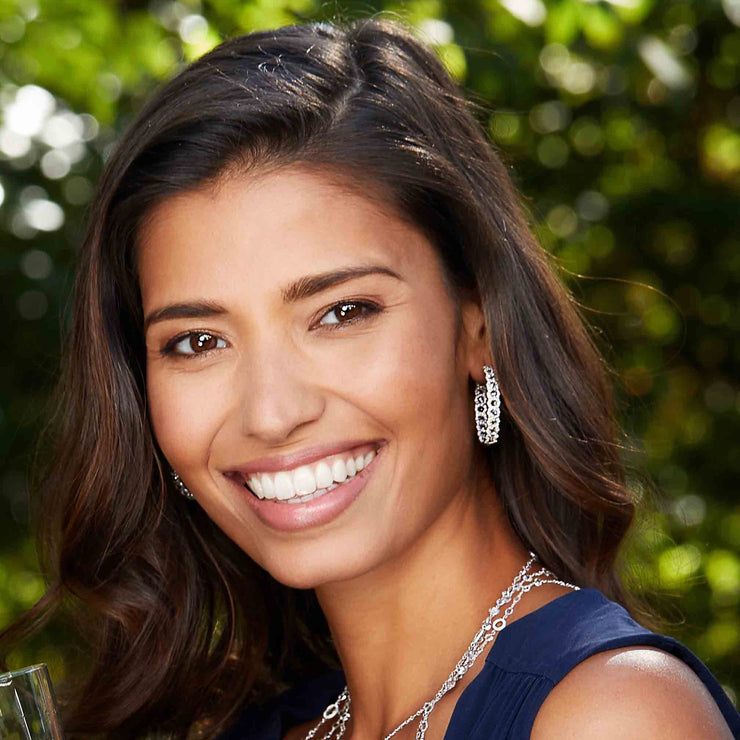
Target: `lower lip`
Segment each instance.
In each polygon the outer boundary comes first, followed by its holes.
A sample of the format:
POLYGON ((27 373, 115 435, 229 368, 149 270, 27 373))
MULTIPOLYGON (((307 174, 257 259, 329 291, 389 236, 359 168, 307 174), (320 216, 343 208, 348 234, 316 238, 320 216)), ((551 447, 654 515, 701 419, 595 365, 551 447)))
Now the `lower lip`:
POLYGON ((261 521, 271 528, 284 531, 295 531, 327 524, 348 508, 363 490, 381 454, 384 446, 379 449, 371 462, 351 479, 319 497, 310 500, 304 503, 290 504, 286 502, 279 503, 271 500, 260 499, 241 486, 241 490, 246 494, 246 500, 261 521))

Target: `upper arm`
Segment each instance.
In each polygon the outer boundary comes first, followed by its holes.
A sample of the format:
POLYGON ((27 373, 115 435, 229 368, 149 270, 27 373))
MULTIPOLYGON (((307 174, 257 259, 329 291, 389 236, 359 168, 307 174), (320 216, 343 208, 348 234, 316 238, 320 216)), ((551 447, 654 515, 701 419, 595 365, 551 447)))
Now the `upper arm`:
POLYGON ((598 737, 603 740, 654 737, 670 740, 689 738, 693 740, 732 740, 732 734, 710 693, 695 673, 681 660, 659 649, 644 647, 633 647, 600 652, 586 659, 566 675, 552 690, 543 703, 536 717, 531 736, 531 740, 575 740, 598 737))

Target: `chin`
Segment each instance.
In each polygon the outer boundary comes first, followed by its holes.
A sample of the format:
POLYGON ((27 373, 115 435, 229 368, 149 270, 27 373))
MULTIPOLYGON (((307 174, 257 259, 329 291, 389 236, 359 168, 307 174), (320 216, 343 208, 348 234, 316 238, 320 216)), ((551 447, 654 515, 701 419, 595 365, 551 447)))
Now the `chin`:
POLYGON ((363 548, 358 537, 343 537, 347 542, 347 546, 341 546, 345 543, 331 542, 329 538, 323 538, 299 548, 291 548, 292 552, 289 556, 272 553, 259 564, 276 580, 286 586, 297 589, 315 589, 330 584, 354 580, 377 568, 383 560, 381 553, 363 548))

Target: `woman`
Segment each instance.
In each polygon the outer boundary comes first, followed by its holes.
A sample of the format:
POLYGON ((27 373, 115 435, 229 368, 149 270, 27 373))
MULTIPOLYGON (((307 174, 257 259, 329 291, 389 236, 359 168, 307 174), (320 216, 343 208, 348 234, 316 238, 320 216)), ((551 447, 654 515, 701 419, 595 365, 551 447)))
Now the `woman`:
POLYGON ((683 645, 638 626, 620 604, 631 605, 618 577, 617 553, 635 512, 621 466, 611 393, 605 369, 573 307, 525 225, 508 176, 437 59, 398 25, 363 20, 343 30, 319 24, 235 38, 191 65, 153 97, 126 134, 103 175, 81 259, 53 463, 40 487, 43 536, 52 589, 25 625, 74 595, 92 645, 87 680, 68 702, 67 729, 131 737, 153 732, 239 738, 384 738, 731 737, 740 725, 738 715, 708 670, 683 645))

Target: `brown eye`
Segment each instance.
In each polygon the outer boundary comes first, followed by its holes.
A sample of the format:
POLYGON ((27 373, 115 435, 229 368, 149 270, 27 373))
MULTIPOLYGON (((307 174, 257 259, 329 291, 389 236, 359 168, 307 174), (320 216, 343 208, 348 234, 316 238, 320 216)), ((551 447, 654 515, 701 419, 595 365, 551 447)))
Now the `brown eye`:
POLYGON ((217 338, 210 334, 206 333, 200 333, 190 335, 190 347, 194 353, 204 352, 217 347, 218 342, 217 338))
POLYGON ((319 323, 323 325, 334 325, 351 322, 365 317, 378 311, 378 307, 372 304, 360 302, 344 302, 335 305, 323 315, 319 323))
POLYGON ((165 349, 165 354, 170 354, 175 355, 192 357, 196 355, 203 354, 212 350, 225 348, 227 344, 224 340, 215 335, 202 331, 197 331, 186 334, 175 340, 165 349))
POLYGON ((349 320, 358 317, 362 314, 362 306, 354 303, 349 303, 343 304, 337 309, 337 315, 340 321, 349 320))

